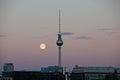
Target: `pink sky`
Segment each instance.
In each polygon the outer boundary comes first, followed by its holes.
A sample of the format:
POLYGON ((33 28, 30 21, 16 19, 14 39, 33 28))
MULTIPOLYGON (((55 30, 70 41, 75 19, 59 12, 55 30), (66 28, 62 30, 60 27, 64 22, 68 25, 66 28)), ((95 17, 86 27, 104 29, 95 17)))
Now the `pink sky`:
POLYGON ((105 0, 107 1, 102 0, 98 1, 92 0, 78 0, 80 1, 74 0, 72 1, 68 0, 64 1, 64 0, 59 1, 51 0, 51 3, 49 0, 43 1, 45 0, 36 0, 26 1, 22 0, 18 1, 13 0, 11 1, 6 0, 6 1, 2 0, 1 2, 3 3, 0 11, 2 12, 0 16, 1 16, 0 20, 2 23, 0 29, 0 67, 2 68, 3 64, 7 62, 11 62, 14 63, 16 71, 17 70, 33 70, 40 69, 40 67, 52 65, 57 65, 58 51, 56 44, 58 29, 58 11, 60 7, 62 14, 62 32, 68 33, 72 33, 70 35, 66 34, 65 33, 62 37, 64 42, 64 44, 62 48, 62 65, 66 67, 70 67, 70 68, 77 64, 81 66, 107 66, 120 67, 119 59, 120 55, 120 7, 119 5, 120 1, 118 0, 115 1, 111 0, 105 0), (47 44, 47 48, 44 50, 39 49, 39 44, 43 42, 47 44))

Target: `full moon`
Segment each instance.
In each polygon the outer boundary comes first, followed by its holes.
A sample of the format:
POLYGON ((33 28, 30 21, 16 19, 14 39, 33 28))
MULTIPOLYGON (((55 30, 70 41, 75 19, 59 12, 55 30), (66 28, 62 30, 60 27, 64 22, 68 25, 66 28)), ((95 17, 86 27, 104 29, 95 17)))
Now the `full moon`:
POLYGON ((46 44, 45 43, 41 43, 40 45, 40 49, 45 49, 46 48, 46 44))

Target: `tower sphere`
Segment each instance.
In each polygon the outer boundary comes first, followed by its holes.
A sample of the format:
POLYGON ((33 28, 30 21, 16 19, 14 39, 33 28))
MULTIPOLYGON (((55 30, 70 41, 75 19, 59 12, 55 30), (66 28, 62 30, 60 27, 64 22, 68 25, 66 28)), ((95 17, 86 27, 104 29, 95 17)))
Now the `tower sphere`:
POLYGON ((63 42, 61 38, 61 34, 58 34, 58 39, 56 43, 58 46, 62 46, 63 44, 63 42))

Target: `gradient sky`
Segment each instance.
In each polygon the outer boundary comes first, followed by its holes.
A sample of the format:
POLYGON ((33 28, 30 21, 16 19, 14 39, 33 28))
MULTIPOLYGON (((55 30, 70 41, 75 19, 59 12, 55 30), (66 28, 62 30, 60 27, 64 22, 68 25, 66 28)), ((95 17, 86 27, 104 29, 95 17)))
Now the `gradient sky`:
POLYGON ((58 30, 58 17, 59 9, 61 9, 61 29, 63 33, 62 39, 63 37, 64 44, 62 48, 62 65, 66 67, 70 68, 77 64, 80 66, 107 66, 120 67, 120 0, 1 0, 0 3, 0 58, 0 67, 1 69, 4 64, 4 63, 9 62, 14 63, 15 67, 15 70, 39 70, 41 66, 42 67, 52 65, 57 65, 58 55, 58 49, 56 45, 57 36, 58 30), (47 47, 45 50, 40 50, 39 46, 42 42, 46 43, 47 47))

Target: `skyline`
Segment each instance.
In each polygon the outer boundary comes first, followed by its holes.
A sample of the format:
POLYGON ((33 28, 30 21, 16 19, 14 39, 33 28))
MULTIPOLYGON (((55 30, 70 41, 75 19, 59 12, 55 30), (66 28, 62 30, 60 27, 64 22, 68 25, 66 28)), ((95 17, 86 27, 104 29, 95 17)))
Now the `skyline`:
POLYGON ((21 0, 22 1, 14 0, 1 0, 2 5, 0 7, 1 14, 0 15, 1 18, 0 21, 2 23, 0 29, 0 67, 2 67, 4 63, 8 62, 13 63, 14 63, 16 71, 17 70, 35 70, 41 67, 55 65, 57 65, 58 55, 58 49, 56 45, 59 23, 59 8, 61 11, 61 31, 63 35, 62 38, 64 42, 64 44, 62 47, 62 65, 66 67, 73 67, 74 65, 85 66, 107 66, 120 67, 119 59, 120 55, 120 7, 119 5, 120 1, 118 0, 112 1, 114 0, 108 0, 104 1, 104 0, 99 1, 91 0, 65 0, 67 1, 62 0, 58 1, 52 0, 51 1, 47 0, 25 0, 27 1, 21 0), (46 45, 46 49, 42 50, 39 47, 41 43, 45 43, 46 45))

